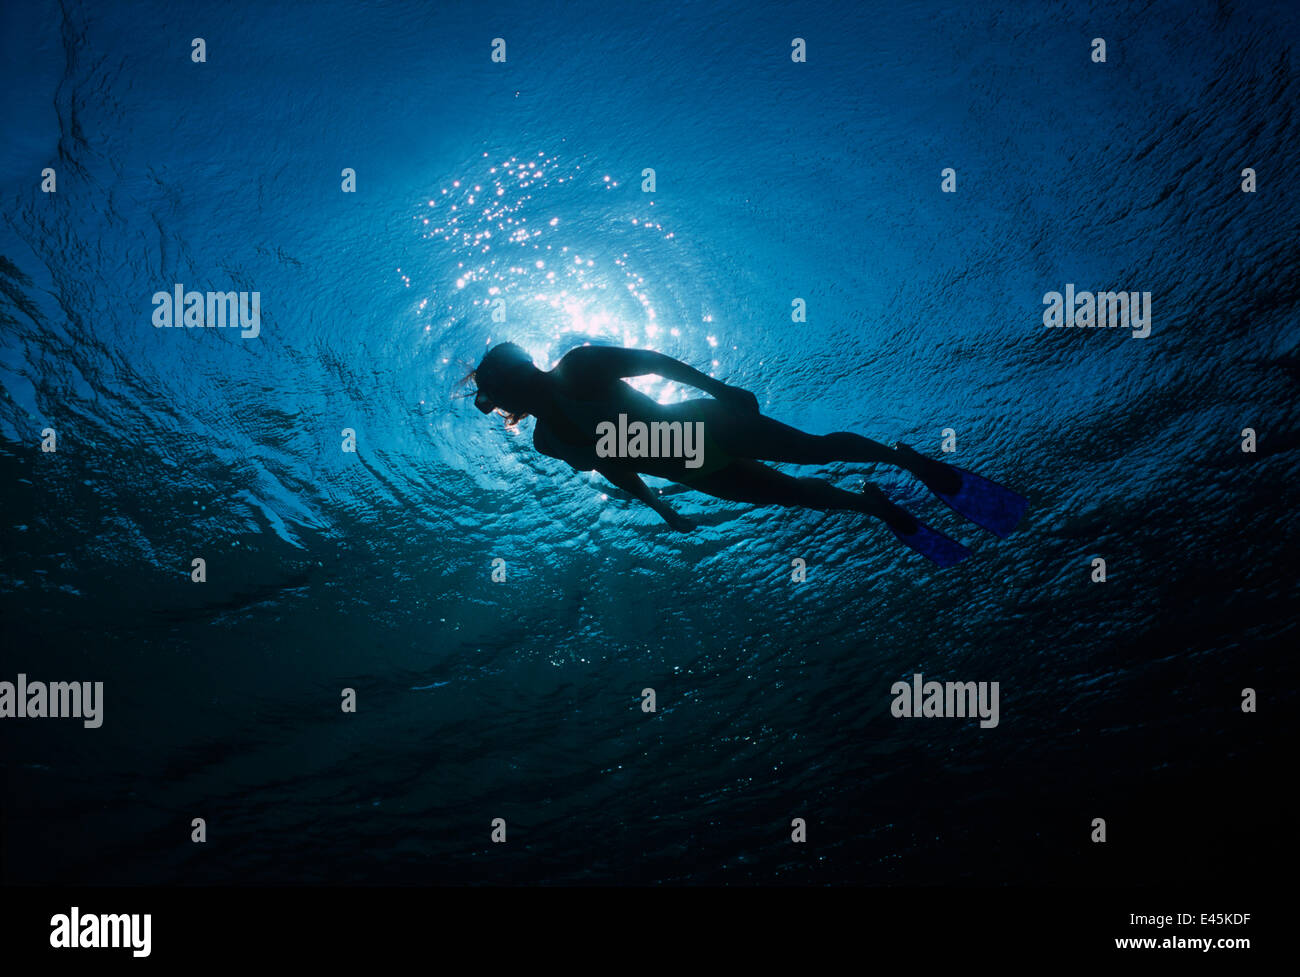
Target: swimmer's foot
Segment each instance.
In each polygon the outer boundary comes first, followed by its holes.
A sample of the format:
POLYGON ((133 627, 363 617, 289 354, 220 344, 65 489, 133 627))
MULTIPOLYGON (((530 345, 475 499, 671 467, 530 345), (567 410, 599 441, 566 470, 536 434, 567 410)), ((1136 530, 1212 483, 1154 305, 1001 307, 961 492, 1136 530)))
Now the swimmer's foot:
POLYGON ((885 522, 894 532, 910 533, 914 532, 918 524, 916 519, 906 510, 890 501, 883 491, 872 482, 864 482, 860 491, 867 499, 870 513, 885 522))
POLYGON ((922 523, 905 510, 889 501, 878 487, 870 483, 865 483, 861 491, 872 500, 873 513, 883 520, 897 538, 910 548, 942 567, 952 566, 968 558, 972 552, 964 546, 922 523))
POLYGON ((907 445, 898 442, 894 448, 898 465, 918 479, 937 495, 957 493, 963 484, 958 470, 942 462, 926 457, 907 445))
POLYGON ((937 496, 958 514, 1000 537, 1006 537, 1022 519, 1027 509, 1027 500, 1015 492, 991 480, 957 467, 924 457, 906 445, 898 444, 895 449, 900 465, 920 480, 937 496))

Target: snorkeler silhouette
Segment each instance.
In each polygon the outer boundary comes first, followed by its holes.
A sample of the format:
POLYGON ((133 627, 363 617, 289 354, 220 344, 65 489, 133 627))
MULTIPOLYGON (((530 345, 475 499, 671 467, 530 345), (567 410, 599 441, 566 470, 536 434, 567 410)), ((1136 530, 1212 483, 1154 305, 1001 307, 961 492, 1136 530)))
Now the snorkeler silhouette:
POLYGON ((862 512, 880 519, 902 542, 941 566, 950 566, 971 555, 965 546, 926 526, 868 482, 858 493, 842 490, 821 479, 788 475, 760 462, 823 464, 838 461, 892 464, 912 474, 959 514, 1001 537, 1008 535, 1026 511, 1026 500, 1002 486, 958 468, 924 457, 903 444, 893 448, 853 433, 809 434, 762 415, 755 394, 712 378, 679 361, 654 351, 602 346, 582 346, 569 351, 550 372, 539 370, 520 346, 506 342, 492 347, 471 375, 477 387, 475 406, 484 413, 501 412, 511 427, 530 414, 536 419, 533 441, 537 450, 582 471, 594 471, 655 510, 674 530, 691 531, 695 524, 676 512, 642 481, 640 474, 658 476, 721 499, 757 505, 776 505, 862 512), (616 457, 599 451, 601 425, 606 431, 619 422, 645 425, 678 423, 702 432, 702 445, 691 467, 683 457, 616 457), (695 387, 713 397, 662 405, 623 382, 623 378, 649 374, 695 387))

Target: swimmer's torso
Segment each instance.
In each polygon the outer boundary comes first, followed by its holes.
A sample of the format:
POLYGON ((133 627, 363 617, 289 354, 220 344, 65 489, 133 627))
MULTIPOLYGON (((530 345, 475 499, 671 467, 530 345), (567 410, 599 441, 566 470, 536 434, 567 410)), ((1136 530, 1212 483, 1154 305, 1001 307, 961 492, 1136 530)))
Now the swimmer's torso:
POLYGON ((538 451, 564 461, 577 470, 584 471, 616 465, 661 478, 686 483, 724 467, 733 459, 717 445, 710 432, 714 401, 697 400, 668 405, 660 404, 618 379, 594 389, 553 389, 546 412, 537 414, 533 442, 538 451), (685 457, 600 457, 597 452, 599 426, 607 422, 619 426, 620 414, 626 416, 626 425, 661 422, 704 426, 690 431, 690 436, 703 432, 696 458, 702 463, 692 468, 685 457))

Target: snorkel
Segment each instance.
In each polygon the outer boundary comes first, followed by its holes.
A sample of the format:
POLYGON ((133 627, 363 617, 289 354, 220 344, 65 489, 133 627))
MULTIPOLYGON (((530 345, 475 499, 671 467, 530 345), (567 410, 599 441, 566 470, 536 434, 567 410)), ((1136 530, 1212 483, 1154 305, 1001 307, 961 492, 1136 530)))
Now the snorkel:
POLYGON ((477 388, 474 404, 485 415, 497 410, 506 417, 507 425, 512 427, 530 413, 535 375, 539 373, 527 352, 517 344, 506 342, 495 346, 486 354, 473 375, 477 388))

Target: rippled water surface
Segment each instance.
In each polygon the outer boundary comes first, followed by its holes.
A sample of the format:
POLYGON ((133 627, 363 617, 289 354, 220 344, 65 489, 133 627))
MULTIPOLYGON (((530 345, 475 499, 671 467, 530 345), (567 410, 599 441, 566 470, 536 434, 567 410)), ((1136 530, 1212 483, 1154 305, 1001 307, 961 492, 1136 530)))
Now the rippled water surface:
MULTIPOLYGON (((733 6, 362 5, 64 5, 4 8, 4 221, 0 228, 0 460, 3 479, 3 678, 105 681, 104 727, 19 719, 4 725, 4 878, 22 882, 1051 882, 1224 876, 1265 871, 1268 852, 1248 839, 1280 829, 1274 750, 1293 726, 1297 406, 1296 16, 1282 4, 733 6), (768 414, 814 432, 851 430, 936 451, 943 428, 957 431, 957 463, 1018 487, 1031 501, 1026 525, 1005 542, 977 532, 901 475, 876 473, 889 493, 977 551, 962 567, 938 572, 862 516, 744 507, 688 493, 671 501, 701 526, 689 536, 531 447, 531 419, 512 432, 474 410, 463 379, 490 343, 511 339, 547 366, 581 342, 655 348, 756 393, 768 414), (1042 328, 1042 295, 1066 284, 1153 292, 1153 335, 1042 328), (893 719, 889 686, 913 675, 1001 683, 1000 725, 893 719), (153 328, 151 296, 172 288, 259 291, 262 334, 153 328), (1115 840, 1104 857, 1086 839, 1093 817, 1107 817, 1115 840), (808 819, 809 845, 788 842, 791 818, 808 819), (493 817, 509 823, 507 846, 488 842, 493 817), (193 817, 207 819, 209 843, 188 842, 193 817), (1237 708, 1243 687, 1258 689, 1258 714, 1237 708), (1106 65, 1087 58, 1097 34, 1110 44, 1106 65), (340 689, 356 689, 358 713, 340 713, 340 689), (808 63, 790 62, 794 36, 808 39, 808 63), (1107 583, 1089 581, 1093 557, 1107 559, 1107 583), (1239 451, 1244 427, 1258 431, 1258 453, 1239 451), (1239 190, 1245 166, 1258 170, 1258 193, 1239 190), (56 169, 57 193, 40 193, 42 168, 56 169), (207 583, 189 582, 194 557, 207 560, 207 583), (207 40, 207 63, 189 60, 194 36, 207 40), (506 64, 488 58, 496 36, 508 41, 506 64), (340 192, 343 167, 355 169, 357 193, 340 192), (959 192, 938 192, 951 165, 959 192)), ((807 470, 849 487, 869 470, 842 464, 807 470)), ((646 377, 637 386, 666 402, 687 391, 646 377)))

